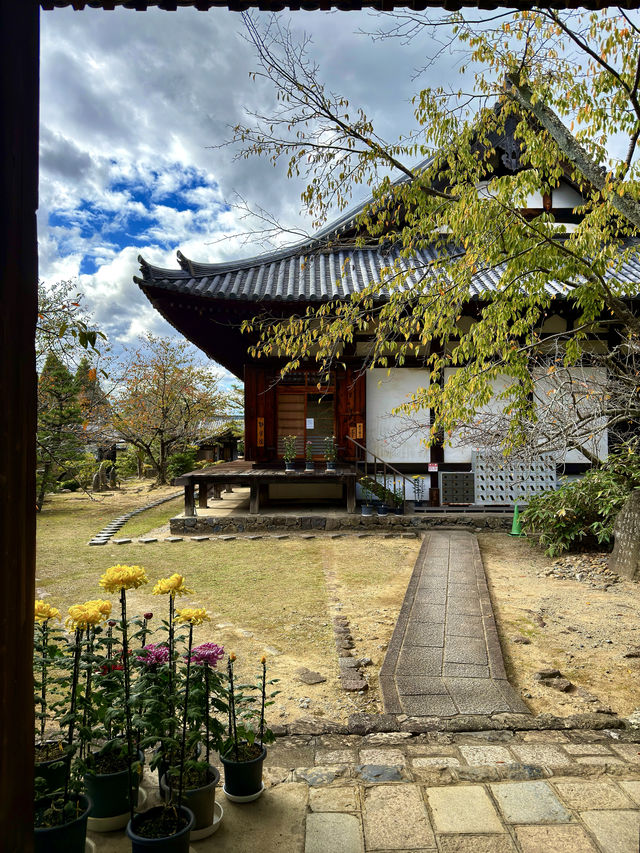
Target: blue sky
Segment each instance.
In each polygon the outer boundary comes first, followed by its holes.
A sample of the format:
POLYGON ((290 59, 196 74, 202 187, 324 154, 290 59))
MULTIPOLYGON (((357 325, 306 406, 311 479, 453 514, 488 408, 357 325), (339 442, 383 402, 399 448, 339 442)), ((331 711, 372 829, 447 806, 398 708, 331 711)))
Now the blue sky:
MULTIPOLYGON (((98 324, 107 332, 116 350, 146 332, 175 335, 134 284, 139 254, 159 265, 176 268, 176 249, 197 261, 212 262, 260 253, 262 246, 232 237, 247 227, 235 205, 239 197, 276 215, 283 223, 309 229, 300 204, 301 183, 287 180, 281 168, 274 168, 264 159, 236 160, 232 149, 220 146, 247 109, 268 110, 276 95, 267 84, 249 77, 256 64, 239 15, 223 9, 202 13, 189 8, 169 13, 155 9, 147 12, 60 9, 42 13, 41 59, 41 174, 39 219, 40 275, 46 281, 76 279, 98 324)), ((327 83, 372 114, 380 133, 390 139, 412 127, 411 96, 417 86, 412 73, 424 61, 424 45, 374 41, 357 31, 374 29, 380 22, 369 13, 297 13, 287 16, 301 35, 305 30, 313 36, 313 54, 327 83)))

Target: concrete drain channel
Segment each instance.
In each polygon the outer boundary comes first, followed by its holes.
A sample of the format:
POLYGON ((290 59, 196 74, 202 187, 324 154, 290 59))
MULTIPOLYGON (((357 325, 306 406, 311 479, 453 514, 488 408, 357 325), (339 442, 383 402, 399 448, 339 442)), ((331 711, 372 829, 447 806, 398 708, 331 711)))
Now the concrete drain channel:
POLYGON ((182 495, 182 492, 178 492, 160 499, 138 508, 115 519, 106 526, 87 543, 91 546, 106 545, 111 539, 124 525, 129 520, 139 514, 147 510, 152 509, 162 504, 176 499, 182 495))

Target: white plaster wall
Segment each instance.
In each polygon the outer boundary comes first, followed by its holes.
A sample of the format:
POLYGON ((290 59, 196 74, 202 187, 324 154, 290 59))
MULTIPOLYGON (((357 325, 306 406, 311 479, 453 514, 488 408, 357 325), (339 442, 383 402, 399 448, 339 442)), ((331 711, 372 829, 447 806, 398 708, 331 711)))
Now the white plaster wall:
MULTIPOLYGON (((471 445, 465 443, 461 440, 457 431, 454 431, 450 439, 450 447, 445 443, 444 452, 444 461, 454 463, 470 463, 472 460, 472 452, 477 449, 471 445)), ((505 401, 490 401, 489 404, 481 409, 478 413, 480 417, 482 412, 493 413, 499 412, 505 401)), ((495 393, 500 393, 507 385, 509 381, 508 377, 504 376, 496 379, 493 385, 495 393)), ((445 382, 456 372, 458 368, 445 368, 445 382)))
MULTIPOLYGON (((408 401, 409 397, 420 387, 426 387, 429 383, 429 374, 427 370, 412 368, 376 368, 367 372, 366 379, 366 413, 367 447, 388 463, 424 463, 430 460, 429 451, 420 440, 425 433, 417 433, 411 429, 411 420, 401 415, 392 415, 391 410, 408 401)), ((418 416, 422 423, 428 422, 429 416, 428 410, 422 410, 418 416)))

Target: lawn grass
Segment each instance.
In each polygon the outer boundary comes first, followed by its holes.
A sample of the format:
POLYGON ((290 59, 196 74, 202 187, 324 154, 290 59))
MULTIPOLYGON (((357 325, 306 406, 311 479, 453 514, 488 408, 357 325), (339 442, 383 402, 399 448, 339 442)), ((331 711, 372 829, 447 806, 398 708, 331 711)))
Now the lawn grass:
MULTIPOLYGON (((363 631, 372 626, 377 641, 383 624, 397 615, 420 541, 349 538, 334 540, 322 537, 307 541, 293 536, 287 540, 211 539, 200 543, 187 539, 174 543, 159 542, 145 545, 135 542, 122 545, 87 546, 90 537, 118 515, 158 498, 162 492, 142 490, 92 502, 80 494, 54 496, 38 519, 37 554, 37 594, 61 609, 64 615, 69 605, 105 595, 99 586, 100 575, 110 566, 119 563, 144 566, 151 583, 127 594, 129 615, 153 612, 152 629, 167 617, 168 598, 152 596, 153 583, 176 572, 184 575, 192 593, 177 600, 177 606, 204 606, 213 620, 196 629, 195 642, 214 641, 237 654, 241 674, 249 676, 258 668, 260 657, 266 652, 270 660, 270 673, 287 684, 288 699, 296 702, 296 669, 303 666, 322 671, 329 679, 327 690, 336 690, 339 673, 325 572, 336 576, 345 613, 356 620, 363 631), (377 620, 384 608, 383 622, 377 620)), ((141 534, 163 524, 176 512, 175 503, 168 502, 135 518, 141 534)), ((137 535, 129 523, 126 536, 137 535)), ((363 642, 362 651, 368 654, 370 646, 363 642)), ((111 597, 115 611, 117 607, 116 596, 111 597)))

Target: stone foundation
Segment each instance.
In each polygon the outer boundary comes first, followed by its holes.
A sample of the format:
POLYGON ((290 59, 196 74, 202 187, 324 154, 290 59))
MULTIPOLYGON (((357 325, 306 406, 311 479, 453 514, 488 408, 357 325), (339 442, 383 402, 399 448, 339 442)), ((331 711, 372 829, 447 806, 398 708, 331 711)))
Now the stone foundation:
POLYGON ((280 530, 294 531, 343 531, 379 533, 416 532, 444 528, 466 529, 476 532, 483 530, 511 530, 512 520, 510 514, 466 514, 434 513, 408 516, 389 515, 385 517, 353 515, 335 516, 252 515, 248 514, 220 516, 173 517, 170 521, 170 532, 175 535, 197 535, 255 533, 280 530))

